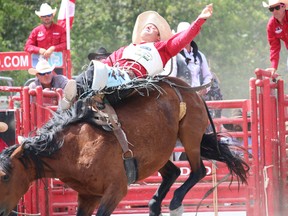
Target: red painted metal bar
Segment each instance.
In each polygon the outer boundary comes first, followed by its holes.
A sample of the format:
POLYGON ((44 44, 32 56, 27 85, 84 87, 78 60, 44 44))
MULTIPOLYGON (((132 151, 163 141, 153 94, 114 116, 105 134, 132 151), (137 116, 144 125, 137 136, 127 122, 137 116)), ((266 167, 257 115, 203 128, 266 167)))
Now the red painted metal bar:
POLYGON ((36 86, 36 116, 37 122, 36 124, 37 128, 41 128, 45 122, 45 117, 43 107, 43 91, 42 87, 38 86, 37 88, 36 86))
MULTIPOLYGON (((268 96, 264 94, 264 83, 263 79, 265 79, 269 82, 270 81, 266 78, 262 76, 262 70, 259 69, 254 71, 257 76, 257 78, 255 82, 256 86, 259 87, 258 100, 259 104, 257 112, 259 118, 257 122, 259 129, 259 161, 259 173, 260 193, 258 198, 260 202, 259 201, 260 212, 259 210, 259 215, 264 215, 268 214, 268 205, 266 189, 265 183, 265 179, 264 170, 266 170, 265 151, 267 127, 265 127, 265 114, 264 109, 265 105, 265 101, 269 100, 269 93, 268 96)), ((268 134, 269 132, 269 127, 268 129, 268 134)), ((264 76, 266 73, 265 71, 264 76)))
POLYGON ((270 87, 269 85, 270 91, 270 99, 271 109, 269 113, 271 121, 271 132, 270 130, 271 136, 271 145, 272 155, 268 156, 272 158, 272 162, 273 166, 272 171, 272 176, 274 185, 273 192, 274 197, 275 195, 274 210, 274 214, 279 214, 279 200, 279 189, 280 191, 279 184, 279 169, 280 165, 279 156, 279 148, 280 146, 278 134, 278 121, 277 102, 278 98, 276 97, 277 95, 278 90, 277 88, 277 84, 273 82, 272 84, 270 81, 270 87))
POLYGON ((273 176, 275 168, 274 166, 272 157, 273 153, 272 148, 273 150, 272 141, 272 133, 271 135, 272 127, 272 118, 271 114, 272 106, 271 108, 270 98, 271 92, 269 87, 270 85, 270 80, 268 79, 264 79, 263 82, 263 98, 264 96, 263 105, 263 115, 264 119, 263 123, 264 131, 264 161, 264 170, 263 168, 264 176, 264 182, 265 186, 264 191, 265 204, 266 210, 268 215, 273 215, 275 211, 275 202, 277 202, 275 198, 274 190, 275 188, 275 184, 273 176), (272 200, 270 201, 267 200, 272 200))
MULTIPOLYGON (((260 198, 259 196, 260 202, 260 215, 265 215, 266 210, 265 207, 265 200, 264 189, 265 185, 264 181, 263 172, 265 165, 265 153, 264 155, 265 144, 264 133, 265 135, 264 128, 264 122, 263 103, 264 99, 263 94, 263 90, 264 89, 260 88, 258 95, 259 107, 258 113, 259 117, 258 128, 259 126, 259 174, 260 178, 259 179, 261 183, 260 184, 260 198)), ((261 87, 264 85, 263 84, 262 82, 257 82, 260 80, 256 80, 257 85, 261 87)))
MULTIPOLYGON (((253 165, 251 168, 254 174, 254 180, 252 185, 255 186, 255 193, 253 193, 254 211, 259 213, 260 211, 261 213, 260 205, 261 201, 260 197, 261 197, 260 187, 263 186, 263 182, 260 181, 262 175, 259 173, 261 173, 259 169, 260 164, 259 157, 259 148, 258 141, 259 137, 258 124, 258 105, 257 101, 258 101, 257 95, 256 80, 255 78, 251 78, 250 81, 250 88, 251 110, 251 127, 252 147, 253 161, 253 165)), ((248 213, 247 211, 247 216, 253 216, 253 211, 249 211, 248 213)), ((249 182, 249 187, 250 185, 250 180, 249 182)))
POLYGON ((288 202, 288 194, 287 173, 288 172, 287 165, 287 155, 286 151, 288 148, 286 141, 286 131, 285 120, 286 122, 285 113, 285 109, 287 109, 288 103, 287 98, 285 101, 284 88, 284 81, 282 80, 278 80, 278 104, 279 122, 278 120, 279 128, 279 133, 280 155, 280 181, 279 188, 280 194, 278 195, 284 199, 280 199, 280 205, 281 211, 283 214, 288 211, 288 207, 285 207, 287 202, 288 202))
POLYGON ((24 133, 22 134, 27 137, 31 130, 30 119, 30 100, 29 89, 28 87, 24 87, 23 92, 23 103, 22 101, 23 107, 23 120, 22 124, 24 133))

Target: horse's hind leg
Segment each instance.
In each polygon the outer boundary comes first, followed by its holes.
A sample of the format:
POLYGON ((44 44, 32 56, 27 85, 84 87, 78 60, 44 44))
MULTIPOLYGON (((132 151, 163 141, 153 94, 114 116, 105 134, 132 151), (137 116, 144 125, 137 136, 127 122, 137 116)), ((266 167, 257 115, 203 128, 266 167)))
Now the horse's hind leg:
POLYGON ((161 205, 162 201, 165 197, 169 190, 172 185, 178 177, 180 174, 180 169, 176 166, 170 161, 168 161, 159 171, 162 177, 162 182, 151 200, 150 199, 149 206, 149 216, 159 216, 161 213, 161 205))
POLYGON ((191 188, 197 184, 206 174, 206 169, 204 165, 202 160, 201 160, 199 169, 193 170, 192 170, 189 176, 189 177, 179 188, 175 190, 174 195, 170 203, 169 209, 171 211, 179 209, 182 205, 182 202, 185 196, 191 188))
POLYGON ((190 189, 198 183, 202 178, 206 176, 206 171, 205 167, 201 158, 201 142, 206 129, 208 124, 208 120, 207 111, 204 104, 202 99, 196 94, 192 94, 183 92, 182 97, 186 99, 187 107, 186 114, 179 124, 178 137, 184 146, 185 152, 191 168, 191 172, 187 180, 177 189, 175 191, 169 207, 171 215, 179 215, 177 211, 181 210, 182 204, 183 199, 190 189), (189 97, 186 97, 186 94, 189 95, 189 97))

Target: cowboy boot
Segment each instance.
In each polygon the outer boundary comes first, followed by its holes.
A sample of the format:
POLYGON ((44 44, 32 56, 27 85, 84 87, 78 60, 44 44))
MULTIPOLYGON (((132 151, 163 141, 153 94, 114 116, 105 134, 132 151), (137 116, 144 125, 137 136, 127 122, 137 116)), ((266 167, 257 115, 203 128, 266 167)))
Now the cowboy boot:
POLYGON ((95 91, 99 91, 103 90, 106 86, 107 85, 109 69, 108 69, 107 65, 99 61, 93 60, 90 63, 91 66, 92 64, 94 68, 93 75, 93 80, 91 88, 95 91))
MULTIPOLYGON (((101 62, 93 60, 90 62, 90 66, 92 65, 94 66, 93 75, 93 82, 91 88, 94 91, 99 91, 105 88, 107 83, 108 75, 108 70, 106 65, 101 62)), ((77 95, 77 84, 75 80, 69 80, 64 89, 64 96, 62 100, 60 102, 60 107, 62 110, 66 110, 70 108, 73 102, 77 95)))
POLYGON ((76 81, 74 80, 69 80, 66 85, 63 91, 64 91, 64 96, 62 100, 60 102, 60 107, 62 110, 66 110, 70 108, 73 102, 77 95, 77 88, 76 81))

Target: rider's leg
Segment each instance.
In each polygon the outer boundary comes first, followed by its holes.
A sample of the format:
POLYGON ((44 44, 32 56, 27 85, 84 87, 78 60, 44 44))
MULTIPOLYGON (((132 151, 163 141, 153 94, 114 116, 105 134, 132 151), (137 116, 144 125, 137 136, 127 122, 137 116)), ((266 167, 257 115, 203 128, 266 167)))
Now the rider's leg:
POLYGON ((100 91, 107 87, 114 87, 128 83, 131 81, 129 74, 116 68, 111 68, 101 62, 97 61, 91 61, 88 70, 84 72, 77 77, 75 81, 70 80, 64 89, 64 97, 60 104, 63 111, 71 107, 72 104, 78 93, 78 96, 82 94, 82 93, 91 89, 95 91, 100 91))

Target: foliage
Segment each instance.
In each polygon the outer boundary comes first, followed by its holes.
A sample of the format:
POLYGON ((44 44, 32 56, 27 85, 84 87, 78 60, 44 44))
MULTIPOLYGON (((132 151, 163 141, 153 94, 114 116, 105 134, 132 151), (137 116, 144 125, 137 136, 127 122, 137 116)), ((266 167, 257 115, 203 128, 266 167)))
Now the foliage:
MULTIPOLYGON (((71 34, 71 50, 74 75, 78 74, 83 66, 88 63, 87 56, 91 48, 98 48, 103 45, 107 50, 112 51, 131 42, 132 31, 137 15, 146 10, 154 10, 160 13, 170 24, 172 29, 176 29, 179 22, 184 21, 191 22, 197 18, 204 6, 212 2, 214 6, 214 15, 203 26, 200 35, 195 39, 201 51, 206 55, 212 71, 220 78, 222 91, 224 99, 249 98, 249 79, 254 76, 253 72, 256 67, 264 68, 269 67, 269 49, 266 37, 266 24, 271 14, 268 10, 262 7, 261 1, 241 0, 195 0, 191 2, 190 0, 172 1, 164 0, 160 1, 148 0, 144 1, 134 0, 94 0, 90 1, 84 0, 77 0, 75 17, 71 34)), ((20 0, 16 1, 0 0, 0 51, 17 51, 22 50, 30 31, 40 23, 34 11, 39 9, 41 2, 34 0, 20 0)), ((18 86, 29 77, 26 72, 6 72, 1 74, 12 76, 18 86)), ((51 0, 46 2, 59 9, 61 0, 51 0)), ((282 53, 280 72, 284 71, 286 62, 284 58, 286 53, 282 53)))

